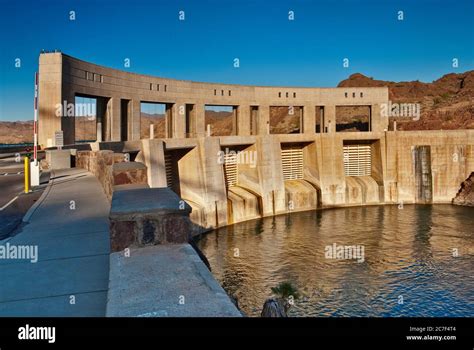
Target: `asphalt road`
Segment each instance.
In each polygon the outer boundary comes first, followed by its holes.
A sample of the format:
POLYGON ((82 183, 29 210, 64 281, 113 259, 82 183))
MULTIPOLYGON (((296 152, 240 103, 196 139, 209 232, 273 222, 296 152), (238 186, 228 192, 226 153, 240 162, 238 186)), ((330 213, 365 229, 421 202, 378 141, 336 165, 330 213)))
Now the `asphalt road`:
MULTIPOLYGON (((0 159, 0 240, 13 235, 21 223, 23 217, 28 210, 40 196, 45 186, 44 184, 39 186, 38 188, 27 194, 24 193, 23 163, 15 161, 14 157, 0 159)), ((42 175, 42 182, 48 179, 42 175)))

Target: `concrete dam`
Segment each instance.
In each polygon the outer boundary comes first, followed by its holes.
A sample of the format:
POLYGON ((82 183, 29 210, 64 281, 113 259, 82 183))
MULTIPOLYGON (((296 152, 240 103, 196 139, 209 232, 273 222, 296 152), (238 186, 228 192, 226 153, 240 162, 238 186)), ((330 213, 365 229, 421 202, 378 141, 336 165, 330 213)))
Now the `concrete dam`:
POLYGON ((175 80, 137 74, 85 62, 61 53, 45 53, 40 55, 39 74, 39 141, 43 148, 55 148, 55 132, 62 130, 65 142, 79 165, 98 175, 109 197, 118 186, 151 187, 168 187, 192 208, 190 216, 193 223, 204 229, 220 227, 247 220, 290 212, 332 207, 380 204, 451 203, 462 183, 474 170, 474 130, 438 131, 399 131, 391 129, 389 117, 381 113, 381 107, 389 104, 388 88, 308 88, 248 86, 175 80), (96 108, 93 120, 94 139, 87 144, 79 144, 77 134, 78 118, 64 110, 58 115, 58 106, 75 105, 78 98, 94 99, 96 108), (154 137, 155 126, 144 124, 141 109, 143 103, 161 104, 164 109, 161 132, 154 137), (206 114, 206 106, 228 107, 229 128, 222 132, 206 114), (362 108, 368 110, 363 121, 343 125, 349 114, 343 108, 362 108), (282 134, 282 118, 275 118, 275 109, 289 110, 286 120, 291 118, 293 125, 282 134))

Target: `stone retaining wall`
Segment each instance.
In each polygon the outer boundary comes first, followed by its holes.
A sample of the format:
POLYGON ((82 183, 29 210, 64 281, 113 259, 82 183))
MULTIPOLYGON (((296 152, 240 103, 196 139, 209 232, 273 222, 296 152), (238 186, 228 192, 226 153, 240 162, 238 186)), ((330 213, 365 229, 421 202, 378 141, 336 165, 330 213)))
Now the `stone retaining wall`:
POLYGON ((76 166, 88 170, 96 176, 101 184, 108 199, 111 200, 115 185, 116 186, 130 185, 148 187, 147 182, 147 169, 144 164, 137 162, 128 162, 124 153, 115 153, 110 150, 101 150, 99 151, 78 151, 76 157, 76 166))

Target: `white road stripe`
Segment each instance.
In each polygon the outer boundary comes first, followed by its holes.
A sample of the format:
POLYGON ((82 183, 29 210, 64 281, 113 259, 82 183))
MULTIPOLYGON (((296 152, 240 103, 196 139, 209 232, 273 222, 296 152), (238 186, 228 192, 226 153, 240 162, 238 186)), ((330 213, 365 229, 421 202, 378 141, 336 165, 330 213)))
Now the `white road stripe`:
POLYGON ((1 175, 5 176, 14 175, 20 175, 24 173, 22 172, 19 172, 15 173, 2 173, 1 175))
POLYGON ((1 206, 0 211, 2 211, 15 201, 18 197, 19 196, 15 196, 15 197, 2 207, 1 206))

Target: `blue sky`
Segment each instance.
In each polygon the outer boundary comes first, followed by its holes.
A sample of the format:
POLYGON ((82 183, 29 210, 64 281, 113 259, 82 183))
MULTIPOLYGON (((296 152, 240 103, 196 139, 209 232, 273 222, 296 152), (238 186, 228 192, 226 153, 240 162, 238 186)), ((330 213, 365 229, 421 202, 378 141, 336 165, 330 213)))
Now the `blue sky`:
POLYGON ((399 81, 418 80, 429 82, 449 72, 462 72, 474 69, 474 0, 416 0, 400 1, 392 0, 296 1, 234 0, 122 1, 76 0, 47 1, 0 0, 0 120, 27 120, 33 118, 33 79, 38 63, 38 55, 41 49, 52 50, 56 49, 78 58, 111 67, 140 73, 180 79, 241 84, 333 87, 356 71, 378 79, 399 81), (131 68, 123 68, 124 58, 131 59, 131 68), (452 58, 459 58, 459 68, 452 68, 452 58), (185 11, 185 21, 180 21, 177 15, 180 10, 185 11), (76 11, 76 21, 69 21, 70 10, 76 11), (397 21, 398 10, 404 11, 404 21, 397 21), (341 61, 349 57, 350 68, 344 68, 341 61), (287 13, 294 10, 295 19, 289 22, 287 13), (240 59, 240 68, 233 68, 234 58, 240 59), (15 58, 21 58, 21 68, 15 68, 15 58))

